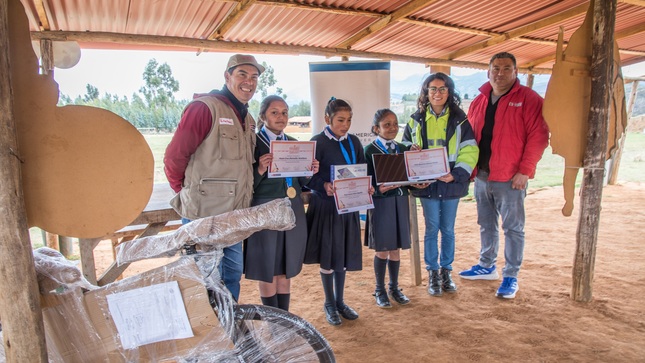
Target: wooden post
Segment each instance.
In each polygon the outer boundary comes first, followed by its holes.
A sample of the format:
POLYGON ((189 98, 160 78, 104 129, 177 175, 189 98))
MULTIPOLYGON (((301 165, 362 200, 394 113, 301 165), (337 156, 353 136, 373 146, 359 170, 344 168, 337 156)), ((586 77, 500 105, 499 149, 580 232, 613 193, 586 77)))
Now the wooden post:
POLYGON ((445 75, 450 75, 451 73, 451 67, 449 66, 431 65, 430 68, 430 74, 440 72, 447 74, 445 75))
POLYGON ((0 0, 0 166, 0 207, 3 211, 0 221, 0 282, 0 291, 3 297, 0 301, 0 315, 2 319, 3 341, 7 362, 47 362, 44 329, 32 252, 29 236, 21 181, 20 166, 21 162, 18 148, 13 106, 14 103, 11 78, 8 6, 22 6, 19 0, 0 0))
POLYGON ((54 67, 53 45, 51 39, 41 39, 40 42, 41 62, 41 66, 42 74, 47 75, 53 71, 54 67))
POLYGON ((411 246, 410 252, 411 272, 411 281, 414 287, 421 284, 422 280, 420 262, 420 254, 419 241, 418 224, 417 207, 416 198, 410 195, 409 198, 410 222, 411 246))
POLYGON ((601 204, 605 160, 608 132, 609 105, 613 84, 611 75, 613 74, 613 50, 616 7, 616 0, 593 1, 593 20, 590 107, 588 121, 589 125, 584 162, 584 170, 580 204, 581 210, 576 237, 576 249, 573 268, 572 299, 581 302, 588 302, 592 300, 592 288, 601 204))
POLYGON ((68 258, 73 255, 73 248, 74 240, 72 237, 60 236, 59 237, 59 245, 61 254, 67 258, 68 258))
POLYGON ((527 77, 527 83, 526 85, 527 87, 532 89, 534 84, 534 78, 535 78, 534 74, 530 73, 529 73, 527 77))
POLYGON ((45 236, 45 245, 50 248, 60 251, 61 254, 67 258, 73 255, 73 244, 74 240, 70 237, 61 236, 47 232, 43 232, 45 236))
POLYGON ((47 232, 46 233, 46 238, 45 245, 50 248, 54 249, 58 251, 60 250, 59 241, 59 235, 47 232))
MULTIPOLYGON (((626 138, 626 133, 622 135, 619 141, 618 147, 611 161, 610 165, 608 181, 608 185, 615 185, 617 181, 617 178, 625 140, 626 138)), ((633 81, 631 90, 630 99, 627 109, 627 124, 629 124, 629 120, 632 114, 637 93, 639 81, 633 81)))

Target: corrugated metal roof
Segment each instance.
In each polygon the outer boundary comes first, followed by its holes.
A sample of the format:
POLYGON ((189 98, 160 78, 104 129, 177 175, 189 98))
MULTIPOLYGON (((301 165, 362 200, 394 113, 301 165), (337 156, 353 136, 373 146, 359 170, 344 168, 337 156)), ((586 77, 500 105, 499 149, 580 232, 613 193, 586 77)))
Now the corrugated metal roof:
POLYGON ((226 40, 236 42, 271 44, 298 45, 313 47, 333 47, 371 23, 372 18, 301 10, 297 9, 288 9, 272 6, 254 5, 253 9, 246 14, 225 36, 226 40), (335 24, 342 24, 342 26, 335 26, 335 24))
MULTIPOLYGON (((174 49, 228 51, 238 48, 250 53, 284 53, 338 55, 400 60, 439 64, 443 59, 453 59, 446 64, 479 67, 486 66, 491 55, 499 51, 509 51, 515 54, 520 66, 536 66, 546 72, 552 63, 559 27, 563 27, 566 41, 584 20, 585 0, 539 0, 527 1, 505 0, 411 0, 372 1, 368 0, 276 0, 270 1, 160 0, 21 0, 25 6, 31 29, 36 39, 41 38, 78 40, 82 47, 144 49, 169 47, 174 49), (482 43, 506 33, 515 35, 498 44, 482 47, 482 43), (170 41, 163 41, 161 37, 172 37, 170 41), (537 22, 542 25, 536 28, 530 27, 537 22)), ((616 30, 623 63, 645 62, 645 0, 618 0, 616 30)))
POLYGON ((445 53, 453 51, 466 44, 479 41, 485 40, 486 38, 469 34, 454 32, 446 30, 406 24, 395 24, 390 27, 365 41, 358 43, 356 49, 376 52, 415 56, 420 57, 439 58, 445 53))

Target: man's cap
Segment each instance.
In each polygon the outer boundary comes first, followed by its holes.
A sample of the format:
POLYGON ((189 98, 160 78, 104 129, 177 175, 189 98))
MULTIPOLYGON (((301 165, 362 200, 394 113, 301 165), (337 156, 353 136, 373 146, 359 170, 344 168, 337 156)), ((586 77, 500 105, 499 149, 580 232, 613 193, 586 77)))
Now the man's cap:
POLYGON ((264 66, 263 66, 256 61, 255 57, 251 55, 241 54, 236 54, 231 56, 228 62, 226 70, 232 70, 230 69, 238 66, 246 64, 255 66, 258 70, 261 75, 265 70, 264 66))

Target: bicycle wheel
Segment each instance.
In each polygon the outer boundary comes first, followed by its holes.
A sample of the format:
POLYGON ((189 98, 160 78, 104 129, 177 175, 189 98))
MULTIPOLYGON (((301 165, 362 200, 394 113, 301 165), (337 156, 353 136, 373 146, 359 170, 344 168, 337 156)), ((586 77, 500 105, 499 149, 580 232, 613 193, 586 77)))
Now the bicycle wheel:
POLYGON ((259 305, 236 305, 235 310, 236 335, 232 338, 243 362, 315 362, 332 363, 336 361, 332 350, 325 338, 309 323, 303 319, 286 311, 271 307, 259 305))

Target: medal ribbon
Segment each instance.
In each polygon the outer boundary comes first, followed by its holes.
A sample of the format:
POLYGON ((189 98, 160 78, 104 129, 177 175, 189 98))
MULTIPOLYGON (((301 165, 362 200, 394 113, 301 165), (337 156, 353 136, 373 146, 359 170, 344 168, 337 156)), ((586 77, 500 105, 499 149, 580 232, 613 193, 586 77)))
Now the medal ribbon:
POLYGON ((339 142, 340 148, 344 158, 347 164, 356 164, 356 156, 355 149, 353 143, 349 138, 349 136, 347 139, 349 143, 350 147, 351 155, 351 160, 349 154, 346 149, 342 143, 331 130, 329 126, 327 126, 327 129, 332 136, 339 142))
MULTIPOLYGON (((386 153, 389 154, 391 149, 383 145, 381 141, 378 139, 375 140, 375 141, 378 146, 386 153)), ((401 152, 400 151, 398 145, 392 141, 395 148, 397 154, 401 152)))
MULTIPOLYGON (((292 177, 286 177, 284 178, 287 186, 287 188, 291 188, 293 184, 293 181, 292 177)), ((260 131, 264 137, 269 143, 270 141, 270 139, 267 133, 266 132, 264 126, 261 131, 260 131)), ((278 135, 275 140, 282 141, 282 136, 278 135)), ((285 138, 286 140, 286 135, 285 138)))

